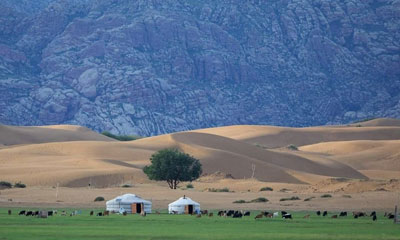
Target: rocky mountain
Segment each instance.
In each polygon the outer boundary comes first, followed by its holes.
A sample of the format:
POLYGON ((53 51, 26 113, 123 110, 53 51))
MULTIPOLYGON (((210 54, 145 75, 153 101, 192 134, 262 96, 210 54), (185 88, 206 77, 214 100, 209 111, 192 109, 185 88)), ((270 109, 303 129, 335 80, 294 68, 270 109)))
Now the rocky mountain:
POLYGON ((91 1, 71 0, 6 0, 0 2, 0 120, 4 124, 27 125, 56 124, 80 124, 101 132, 105 130, 121 134, 153 135, 183 130, 234 124, 266 124, 300 126, 340 123, 371 117, 400 117, 400 0, 264 0, 95 0, 91 1))

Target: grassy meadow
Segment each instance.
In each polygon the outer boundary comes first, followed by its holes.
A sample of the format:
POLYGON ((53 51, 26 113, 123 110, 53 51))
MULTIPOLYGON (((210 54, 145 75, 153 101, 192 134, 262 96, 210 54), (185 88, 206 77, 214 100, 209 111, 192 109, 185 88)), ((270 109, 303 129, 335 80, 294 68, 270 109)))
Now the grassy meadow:
POLYGON ((393 224, 392 220, 384 219, 382 213, 378 213, 378 221, 374 222, 368 217, 354 220, 351 216, 337 219, 319 217, 312 213, 310 219, 302 219, 307 212, 292 212, 294 220, 284 220, 280 218, 270 219, 266 218, 255 220, 254 215, 259 212, 252 212, 252 216, 239 219, 225 218, 216 216, 212 217, 204 216, 200 218, 187 215, 150 214, 145 217, 134 215, 123 216, 115 214, 103 217, 89 216, 89 209, 83 210, 81 215, 72 216, 61 216, 58 208, 58 215, 44 219, 35 217, 17 216, 20 209, 12 208, 13 213, 9 216, 6 208, 0 208, 0 240, 23 239, 56 239, 60 240, 67 239, 94 239, 98 240, 105 239, 227 239, 231 240, 238 239, 305 239, 309 240, 314 239, 334 240, 347 239, 373 240, 380 239, 400 239, 400 224, 393 224))

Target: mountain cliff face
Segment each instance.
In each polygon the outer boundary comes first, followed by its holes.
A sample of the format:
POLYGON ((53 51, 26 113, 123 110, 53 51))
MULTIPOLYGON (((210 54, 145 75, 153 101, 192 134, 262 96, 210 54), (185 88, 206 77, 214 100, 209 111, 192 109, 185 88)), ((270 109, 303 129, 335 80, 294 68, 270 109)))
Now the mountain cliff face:
POLYGON ((190 129, 233 124, 265 124, 301 126, 346 122, 366 117, 400 117, 400 1, 396 0, 272 0, 268 1, 210 0, 101 0, 93 1, 67 0, 16 1, 6 0, 0 3, 0 122, 7 124, 30 125, 67 123, 83 125, 99 131, 106 130, 121 134, 134 133, 142 135, 152 135, 190 129))

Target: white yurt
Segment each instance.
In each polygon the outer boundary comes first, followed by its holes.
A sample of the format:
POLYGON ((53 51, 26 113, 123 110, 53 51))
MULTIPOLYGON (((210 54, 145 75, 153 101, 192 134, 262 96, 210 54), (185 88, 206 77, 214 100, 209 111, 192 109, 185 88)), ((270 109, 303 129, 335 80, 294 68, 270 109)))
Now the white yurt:
POLYGON ((184 196, 173 202, 168 205, 168 209, 170 214, 187 214, 200 213, 200 204, 185 196, 184 196))
POLYGON ((113 212, 118 212, 123 213, 121 212, 134 213, 140 213, 143 211, 146 213, 151 213, 152 202, 145 200, 134 194, 124 194, 106 202, 106 210, 113 212))

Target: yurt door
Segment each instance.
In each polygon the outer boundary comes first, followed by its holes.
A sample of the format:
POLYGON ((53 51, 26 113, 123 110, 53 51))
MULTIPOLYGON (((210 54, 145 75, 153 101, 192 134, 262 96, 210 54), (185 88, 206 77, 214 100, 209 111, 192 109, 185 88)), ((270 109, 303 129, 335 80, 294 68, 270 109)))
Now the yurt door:
POLYGON ((193 205, 186 205, 185 208, 185 214, 193 214, 193 205))
POLYGON ((144 212, 144 204, 142 203, 133 203, 131 206, 132 212, 133 214, 138 213, 140 214, 143 210, 144 212))
POLYGON ((137 212, 137 205, 138 204, 135 203, 131 204, 131 210, 132 214, 138 213, 137 212))

